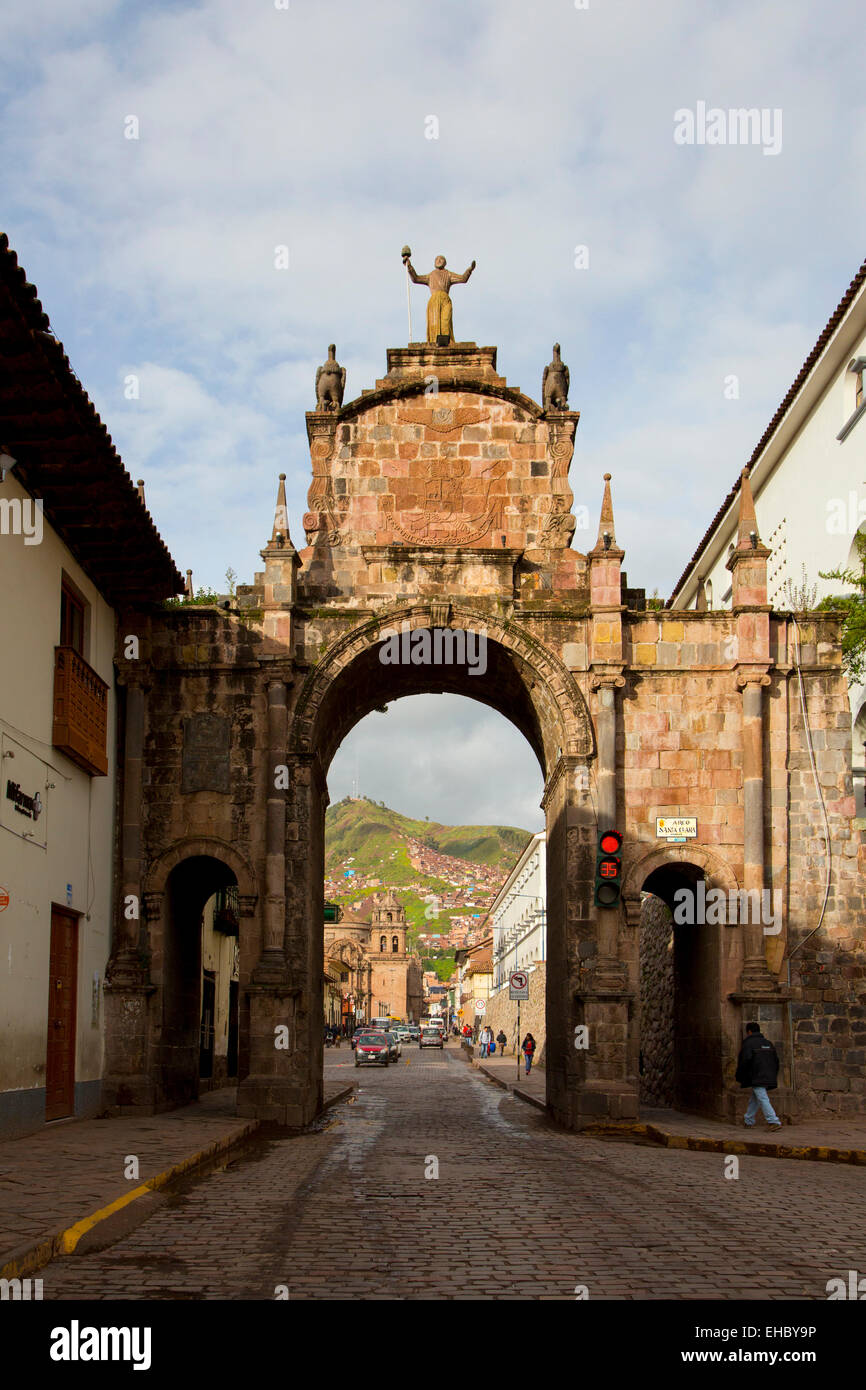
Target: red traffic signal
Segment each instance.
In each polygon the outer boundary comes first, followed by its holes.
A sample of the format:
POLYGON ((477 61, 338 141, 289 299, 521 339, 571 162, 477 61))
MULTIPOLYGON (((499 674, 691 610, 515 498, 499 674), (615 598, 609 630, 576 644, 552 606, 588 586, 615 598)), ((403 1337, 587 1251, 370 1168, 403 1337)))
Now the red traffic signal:
POLYGON ((622 862, 620 855, 622 836, 614 830, 606 830, 598 834, 594 899, 596 905, 608 908, 616 906, 621 896, 622 862))

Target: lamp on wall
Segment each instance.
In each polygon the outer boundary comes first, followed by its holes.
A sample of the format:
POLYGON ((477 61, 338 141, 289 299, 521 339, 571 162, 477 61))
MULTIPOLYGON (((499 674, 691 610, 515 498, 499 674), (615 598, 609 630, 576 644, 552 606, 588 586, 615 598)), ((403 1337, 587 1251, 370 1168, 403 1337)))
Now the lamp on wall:
POLYGON ((16 464, 17 460, 11 456, 5 446, 0 446, 0 483, 4 482, 7 471, 16 464))

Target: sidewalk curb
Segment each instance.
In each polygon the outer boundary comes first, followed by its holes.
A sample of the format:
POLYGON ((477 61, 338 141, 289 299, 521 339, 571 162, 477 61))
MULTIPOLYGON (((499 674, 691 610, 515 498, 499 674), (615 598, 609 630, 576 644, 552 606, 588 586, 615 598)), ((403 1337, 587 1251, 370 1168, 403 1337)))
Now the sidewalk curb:
POLYGON ((509 1082, 482 1065, 476 1058, 470 1058, 472 1065, 485 1076, 501 1088, 512 1093, 516 1097, 545 1113, 547 1112, 546 1102, 522 1089, 515 1083, 509 1082))
MULTIPOLYGON (((687 1135, 672 1132, 650 1122, 625 1122, 613 1124, 597 1123, 580 1130, 581 1134, 602 1138, 624 1136, 646 1138, 662 1147, 699 1152, 708 1152, 857 1165, 866 1165, 866 1150, 828 1145, 805 1145, 783 1144, 747 1139, 739 1140, 687 1135)), ((519 1099, 546 1113, 547 1107, 544 1101, 500 1077, 487 1068, 475 1057, 467 1058, 473 1067, 501 1088, 509 1091, 519 1099)))
POLYGON ((778 1158, 866 1165, 866 1150, 822 1145, 797 1145, 748 1140, 738 1140, 686 1135, 671 1132, 651 1123, 634 1122, 614 1125, 597 1124, 584 1128, 581 1133, 598 1137, 625 1135, 647 1138, 663 1147, 702 1152, 726 1153, 778 1158))
POLYGON ((355 1092, 357 1083, 353 1081, 341 1090, 323 1102, 320 1113, 323 1114, 328 1110, 355 1092))
POLYGON ((71 1254, 85 1233, 138 1198, 161 1188, 173 1179, 191 1171, 214 1157, 226 1152, 247 1138, 259 1128, 259 1120, 251 1120, 199 1151, 177 1162, 112 1202, 53 1235, 46 1237, 35 1245, 16 1252, 0 1268, 0 1278, 20 1278, 34 1273, 58 1256, 71 1254))

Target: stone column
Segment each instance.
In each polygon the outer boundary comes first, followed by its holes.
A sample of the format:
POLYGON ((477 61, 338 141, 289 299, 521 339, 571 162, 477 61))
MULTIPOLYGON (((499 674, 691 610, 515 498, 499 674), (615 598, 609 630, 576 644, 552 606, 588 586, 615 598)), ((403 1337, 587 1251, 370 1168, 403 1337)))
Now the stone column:
MULTIPOLYGON (((624 687, 624 677, 616 674, 592 676, 591 687, 597 691, 598 701, 596 712, 598 812, 598 831, 617 828, 616 763, 616 744, 617 722, 616 689, 624 687)), ((623 989, 625 982, 625 972, 619 958, 619 931, 623 908, 619 904, 612 908, 595 908, 598 924, 598 954, 596 972, 597 987, 609 989, 623 989)))
POLYGON ((110 976, 113 985, 142 983, 143 974, 138 952, 142 912, 141 866, 141 821, 145 719, 145 695, 143 687, 137 683, 127 683, 126 688, 126 712, 123 769, 124 776, 121 842, 121 895, 114 912, 114 934, 110 976))
POLYGON ((121 842, 121 889, 119 901, 115 904, 112 954, 107 966, 104 988, 105 1010, 105 1061, 103 1079, 103 1097, 106 1108, 115 1111, 134 1108, 148 1113, 154 1109, 155 1091, 148 1064, 150 1037, 150 997, 155 992, 139 948, 143 915, 141 811, 142 803, 144 742, 146 719, 145 691, 141 682, 126 683, 126 711, 123 765, 123 792, 121 842))
POLYGON ((278 769, 286 767, 287 747, 287 706, 286 685, 282 678, 268 682, 267 732, 268 737, 265 866, 265 896, 263 922, 262 954, 253 976, 254 982, 260 984, 284 982, 286 973, 285 950, 286 911, 285 892, 286 788, 276 783, 286 779, 279 776, 278 769))
MULTIPOLYGON (((761 904, 765 877, 764 858, 763 703, 763 687, 769 684, 769 675, 741 676, 737 679, 742 688, 743 713, 744 872, 743 885, 750 896, 750 904, 761 904)), ((773 988, 775 983, 769 974, 764 949, 763 927, 758 910, 758 921, 754 921, 755 911, 751 910, 742 926, 744 959, 742 985, 744 991, 773 988)))

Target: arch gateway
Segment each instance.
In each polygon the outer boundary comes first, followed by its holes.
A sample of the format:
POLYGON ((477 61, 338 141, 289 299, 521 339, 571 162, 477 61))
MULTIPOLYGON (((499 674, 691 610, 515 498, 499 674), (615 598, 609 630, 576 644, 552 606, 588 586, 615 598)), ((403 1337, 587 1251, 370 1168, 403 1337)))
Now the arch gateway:
MULTIPOLYGON (((548 865, 547 1096, 552 1116, 571 1128, 638 1115, 641 1061, 639 946, 642 892, 673 901, 678 885, 722 888, 729 903, 769 890, 781 908, 773 922, 709 919, 675 927, 683 1104, 712 1116, 732 1117, 739 1093, 733 1075, 744 1022, 755 1016, 784 1053, 782 1111, 864 1111, 866 1010, 861 831, 853 820, 848 703, 833 615, 775 613, 767 604, 766 565, 745 477, 730 611, 661 611, 626 584, 607 475, 596 537, 576 526, 569 475, 579 414, 549 392, 544 409, 496 373, 496 348, 454 343, 389 350, 386 375, 352 402, 333 392, 306 416, 312 475, 301 550, 292 542, 282 479, 262 570, 228 610, 192 606, 123 615, 116 662, 123 696, 123 782, 113 949, 106 987, 106 1104, 155 1111, 195 1094, 189 1034, 178 1014, 186 995, 169 977, 191 924, 182 911, 225 884, 237 884, 239 905, 239 1113, 296 1126, 310 1121, 321 1107, 324 818, 329 764, 341 740, 363 715, 403 695, 446 690, 484 701, 510 719, 529 740, 543 772, 548 865), (598 828, 615 827, 623 834, 624 894, 614 909, 593 905, 598 828), (695 817, 696 835, 684 843, 667 843, 657 819, 695 817)), ((597 486, 581 476, 581 498, 597 486)))

